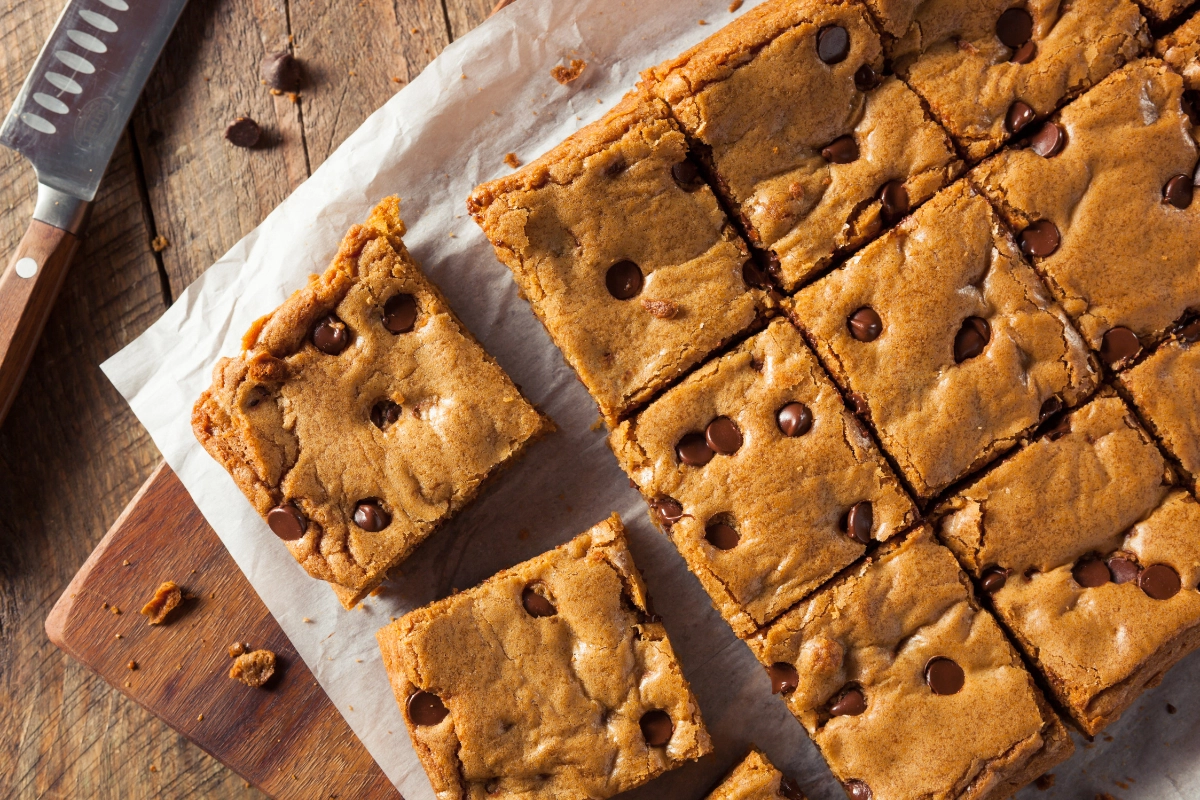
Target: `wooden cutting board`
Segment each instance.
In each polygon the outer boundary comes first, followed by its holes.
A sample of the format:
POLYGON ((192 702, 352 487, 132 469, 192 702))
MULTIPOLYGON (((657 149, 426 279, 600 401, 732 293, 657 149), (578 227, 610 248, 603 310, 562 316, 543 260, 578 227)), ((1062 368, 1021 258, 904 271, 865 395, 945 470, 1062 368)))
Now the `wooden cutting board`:
POLYGON ((58 600, 45 623, 51 641, 261 790, 276 798, 400 798, 325 694, 172 471, 163 463, 142 487, 58 600), (236 641, 275 651, 278 657, 277 673, 265 687, 255 690, 229 678, 228 646, 236 641), (162 581, 175 580, 189 597, 162 625, 150 626, 139 611, 162 581))

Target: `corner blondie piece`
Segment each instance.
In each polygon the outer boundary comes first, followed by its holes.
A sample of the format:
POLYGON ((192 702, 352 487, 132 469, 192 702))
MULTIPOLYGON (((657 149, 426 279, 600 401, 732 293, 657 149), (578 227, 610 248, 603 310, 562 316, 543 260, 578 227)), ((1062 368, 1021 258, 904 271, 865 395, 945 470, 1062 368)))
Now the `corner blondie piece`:
POLYGON ((1186 472, 1194 489, 1200 493, 1200 345, 1200 321, 1194 320, 1175 331, 1171 341, 1162 345, 1141 363, 1121 374, 1120 380, 1151 429, 1186 472))
POLYGON ((1187 492, 1168 485, 1169 472, 1160 452, 1120 398, 1108 396, 1090 402, 950 501, 939 512, 939 535, 992 597, 993 607, 1079 727, 1092 736, 1117 719, 1145 688, 1157 684, 1172 665, 1200 644, 1200 506, 1187 492))
POLYGON ((740 637, 749 636, 861 556, 870 541, 884 540, 915 522, 917 510, 881 454, 854 418, 793 325, 780 318, 732 352, 710 362, 611 433, 609 442, 619 461, 651 505, 653 518, 668 534, 721 613, 740 637))
POLYGON ((1193 113, 1192 120, 1193 124, 1200 124, 1200 11, 1197 11, 1190 19, 1173 32, 1165 36, 1156 43, 1155 53, 1182 76, 1186 87, 1185 96, 1193 113))
POLYGON ((1068 4, 1057 0, 1034 0, 1023 6, 1008 0, 866 0, 889 37, 887 52, 896 72, 923 98, 969 159, 976 162, 992 152, 1013 135, 1024 131, 1035 118, 1043 117, 1139 55, 1150 45, 1149 35, 1138 7, 1130 0, 1077 0, 1068 4))
POLYGON ((764 753, 753 747, 744 759, 736 765, 717 788, 707 796, 706 800, 805 800, 804 795, 797 786, 771 763, 764 753))
POLYGON ((1157 25, 1164 23, 1178 16, 1193 4, 1194 0, 1137 0, 1138 4, 1149 21, 1157 25))
POLYGON ((1043 157, 1037 147, 1007 150, 973 171, 972 180, 994 201, 1010 226, 1020 233, 1018 239, 1090 345, 1109 365, 1120 368, 1157 340, 1190 309, 1200 309, 1200 202, 1192 202, 1194 175, 1200 151, 1182 105, 1183 80, 1157 59, 1144 59, 1118 71, 1068 107, 1034 137, 1055 145, 1043 157))
POLYGON ((441 523, 471 500, 486 477, 518 456, 530 441, 554 426, 523 397, 506 374, 460 324, 435 286, 424 276, 404 246, 398 198, 382 200, 366 223, 349 230, 331 266, 255 325, 244 337, 242 354, 217 362, 211 387, 195 402, 192 429, 208 453, 226 468, 245 495, 311 576, 330 582, 342 603, 349 609, 373 589, 441 523))
POLYGON ((478 586, 412 612, 377 632, 384 663, 418 755, 440 800, 471 798, 608 798, 711 751, 712 747, 697 706, 660 622, 647 611, 647 593, 626 545, 624 530, 616 514, 568 543, 496 575, 478 586))
POLYGON ((1053 303, 984 198, 962 180, 943 191, 902 224, 829 275, 800 292, 786 304, 837 381, 850 392, 860 414, 874 423, 884 449, 892 456, 916 493, 924 500, 1016 444, 1019 438, 1064 404, 1073 407, 1091 392, 1098 381, 1085 346, 1061 310, 1053 303))
POLYGON ((633 92, 607 115, 513 175, 477 187, 468 201, 468 208, 514 276, 521 291, 610 423, 642 404, 710 352, 753 324, 770 301, 761 287, 770 283, 749 261, 749 252, 689 157, 687 143, 661 102, 633 92))
POLYGON ((927 525, 884 546, 840 579, 782 617, 750 643, 789 708, 809 732, 851 799, 912 800, 919 798, 1004 798, 1071 755, 1072 741, 993 618, 974 601, 969 582, 948 550, 936 543, 927 525))
POLYGON ((915 94, 893 77, 881 80, 882 46, 861 5, 837 0, 769 1, 749 11, 695 48, 643 74, 646 86, 669 104, 730 207, 736 208, 753 244, 767 250, 773 274, 790 292, 836 257, 865 243, 958 175, 962 167, 947 136, 925 112, 915 94))

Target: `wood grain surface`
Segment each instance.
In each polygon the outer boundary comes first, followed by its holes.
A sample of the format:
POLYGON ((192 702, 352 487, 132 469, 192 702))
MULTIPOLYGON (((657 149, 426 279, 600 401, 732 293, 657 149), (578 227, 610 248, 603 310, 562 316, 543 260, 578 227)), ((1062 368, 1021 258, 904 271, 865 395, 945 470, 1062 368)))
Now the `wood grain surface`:
MULTIPOLYGON (((236 798, 262 796, 238 776, 55 647, 42 626, 55 600, 160 460, 154 445, 97 366, 142 332, 193 279, 251 229, 383 101, 414 77, 450 41, 476 26, 490 12, 493 0, 198 0, 189 6, 152 77, 102 184, 91 222, 11 411, 0 429, 0 710, 0 798, 236 798), (296 101, 271 94, 258 78, 261 57, 286 45, 290 36, 307 78, 296 101), (235 115, 253 115, 269 134, 267 143, 251 150, 234 149, 221 135, 235 115), (150 247, 156 235, 168 241, 161 253, 150 247)), ((10 106, 65 0, 7 1, 0 8, 0 109, 10 106)), ((20 157, 0 147, 0 252, 12 253, 29 223, 37 188, 32 170, 20 157)))

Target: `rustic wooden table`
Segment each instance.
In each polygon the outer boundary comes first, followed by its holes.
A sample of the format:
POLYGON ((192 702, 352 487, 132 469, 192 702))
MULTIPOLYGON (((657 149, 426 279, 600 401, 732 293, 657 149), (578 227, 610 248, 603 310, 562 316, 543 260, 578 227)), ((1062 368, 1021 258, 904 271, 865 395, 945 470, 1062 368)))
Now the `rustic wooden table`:
MULTIPOLYGON (((254 226, 317 167, 368 115, 418 74, 443 47, 485 19, 496 0, 196 0, 187 8, 150 81, 101 187, 87 234, 10 415, 0 429, 0 728, 0 796, 52 798, 245 797, 259 794, 231 772, 52 646, 43 629, 45 616, 70 579, 160 459, 153 443, 97 366, 143 331, 208 266, 254 226), (259 61, 291 41, 306 73, 299 101, 271 95, 259 80, 259 61), (235 149, 221 137, 226 124, 242 114, 262 124, 270 144, 251 150, 235 149), (158 236, 168 243, 159 253, 152 243, 158 236)), ((6 0, 0 10, 0 106, 8 110, 65 0, 6 0)), ((26 161, 0 147, 0 256, 16 247, 34 208, 35 178, 26 161)))

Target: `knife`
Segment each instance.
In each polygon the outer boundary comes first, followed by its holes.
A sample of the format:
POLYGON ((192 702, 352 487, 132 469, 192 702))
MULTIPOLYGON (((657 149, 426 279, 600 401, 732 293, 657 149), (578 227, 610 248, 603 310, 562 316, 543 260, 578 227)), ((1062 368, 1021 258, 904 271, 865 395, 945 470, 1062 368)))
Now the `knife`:
POLYGON ((62 12, 0 130, 0 143, 22 154, 33 164, 38 180, 37 200, 31 223, 0 278, 0 423, 6 417, 78 244, 87 211, 114 150, 150 73, 187 0, 71 0, 62 12))

